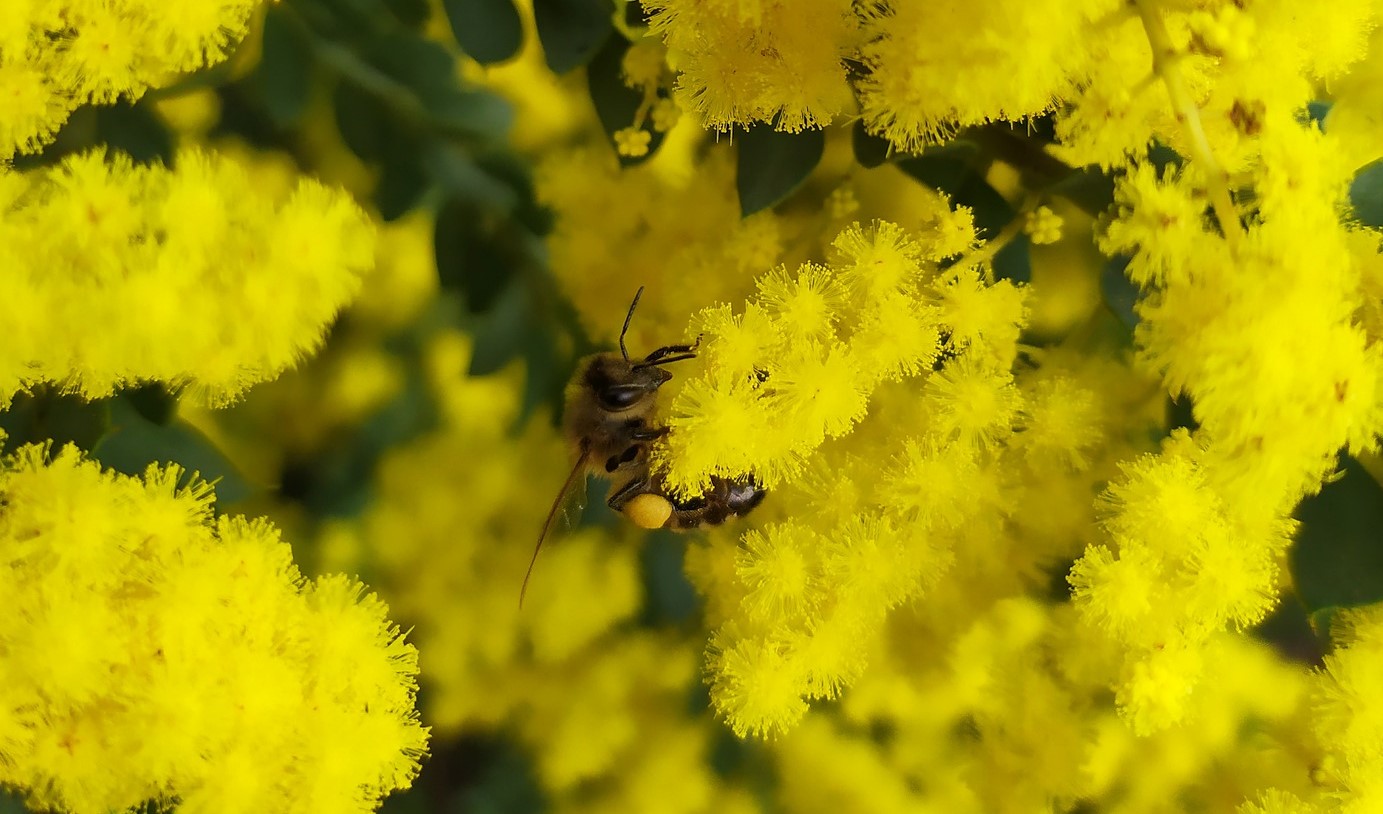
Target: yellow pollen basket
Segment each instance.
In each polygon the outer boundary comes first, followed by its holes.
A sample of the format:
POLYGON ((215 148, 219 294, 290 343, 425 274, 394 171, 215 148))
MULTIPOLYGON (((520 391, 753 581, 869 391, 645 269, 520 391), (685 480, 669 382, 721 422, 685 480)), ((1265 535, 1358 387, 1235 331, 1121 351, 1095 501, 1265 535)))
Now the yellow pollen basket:
POLYGON ((671 515, 673 508, 671 503, 664 496, 648 493, 635 496, 623 508, 623 513, 633 522, 641 528, 650 529, 662 528, 671 515))

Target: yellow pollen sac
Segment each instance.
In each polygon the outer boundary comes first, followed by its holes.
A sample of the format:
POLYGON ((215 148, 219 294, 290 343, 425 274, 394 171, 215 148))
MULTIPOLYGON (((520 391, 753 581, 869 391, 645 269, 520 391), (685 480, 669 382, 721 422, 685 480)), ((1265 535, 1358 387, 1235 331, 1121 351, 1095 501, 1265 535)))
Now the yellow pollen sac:
POLYGON ((650 493, 646 493, 635 496, 623 507, 624 514, 633 522, 641 528, 650 529, 662 528, 671 515, 673 508, 671 503, 663 496, 650 493))

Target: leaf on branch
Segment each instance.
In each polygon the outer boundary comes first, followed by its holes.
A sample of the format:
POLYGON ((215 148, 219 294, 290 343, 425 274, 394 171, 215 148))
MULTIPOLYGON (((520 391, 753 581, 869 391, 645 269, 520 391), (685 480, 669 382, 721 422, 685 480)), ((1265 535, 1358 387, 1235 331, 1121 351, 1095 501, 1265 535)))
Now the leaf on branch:
POLYGON ((773 206, 786 199, 806 180, 822 158, 825 144, 825 130, 817 129, 794 133, 777 131, 767 125, 756 125, 745 131, 736 131, 734 136, 737 147, 737 162, 736 183, 742 216, 746 217, 773 206))
POLYGON ((523 31, 521 20, 512 0, 443 0, 443 6, 455 38, 463 51, 481 64, 491 64, 505 61, 517 54, 522 44, 523 31))

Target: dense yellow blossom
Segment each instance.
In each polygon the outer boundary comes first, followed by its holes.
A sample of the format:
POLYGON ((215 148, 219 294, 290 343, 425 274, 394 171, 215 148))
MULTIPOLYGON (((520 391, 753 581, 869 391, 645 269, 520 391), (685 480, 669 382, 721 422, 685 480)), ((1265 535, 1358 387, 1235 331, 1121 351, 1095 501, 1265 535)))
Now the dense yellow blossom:
POLYGON ((736 124, 763 122, 790 132, 823 126, 851 112, 852 101, 845 60, 854 53, 863 34, 857 13, 849 0, 768 0, 747 4, 726 0, 652 0, 645 5, 651 13, 651 30, 662 37, 674 68, 678 69, 678 95, 703 117, 706 127, 724 131, 736 124))
POLYGON ((1353 813, 1376 810, 1383 801, 1383 717, 1375 689, 1383 674, 1383 607, 1375 606, 1345 613, 1337 622, 1333 632, 1338 643, 1337 649, 1325 658, 1325 672, 1320 675, 1313 693, 1315 734, 1326 753, 1320 771, 1324 795, 1338 799, 1340 811, 1353 813))
MULTIPOLYGON (((970 474, 979 482, 997 461, 996 448, 1011 436, 1023 401, 1008 372, 1023 314, 1021 298, 1009 283, 982 285, 980 271, 963 260, 942 270, 937 262, 964 250, 976 239, 945 225, 949 219, 969 220, 936 198, 935 233, 914 237, 890 222, 850 226, 835 239, 829 265, 806 264, 793 275, 779 269, 758 279, 759 296, 737 317, 722 309, 709 309, 696 318, 704 351, 671 401, 667 420, 671 430, 659 460, 670 488, 696 494, 710 476, 756 476, 776 497, 806 508, 801 496, 776 495, 785 486, 814 492, 814 471, 842 483, 871 483, 870 467, 891 453, 877 432, 854 433, 876 391, 886 390, 894 402, 911 394, 921 417, 905 455, 883 469, 883 483, 895 484, 854 502, 817 502, 813 519, 769 525, 748 535, 733 572, 741 597, 710 642, 711 697, 737 733, 771 734, 786 729, 806 714, 806 698, 832 698, 859 677, 868 649, 887 613, 941 578, 955 535, 982 506, 973 480, 965 488, 972 500, 958 504, 935 488, 970 474), (953 294, 964 288, 969 304, 959 308, 953 294), (850 444, 825 446, 828 440, 848 437, 850 444), (932 364, 947 358, 936 374, 932 364)), ((729 586, 705 583, 702 588, 715 594, 729 586)))
POLYGON ((1115 10, 1119 5, 1108 0, 1048 0, 1014 5, 997 0, 896 4, 870 17, 865 27, 868 36, 859 56, 870 71, 860 84, 861 111, 869 129, 888 138, 898 148, 909 151, 937 142, 960 127, 998 119, 1014 121, 1052 109, 1058 99, 1072 95, 1090 60, 1091 19, 1115 10))
MULTIPOLYGON (((0 778, 42 805, 92 812, 161 800, 194 810, 354 810, 411 781, 425 736, 412 711, 413 673, 426 685, 422 715, 475 774, 473 742, 513 741, 553 811, 797 811, 1368 813, 1383 808, 1380 609, 1345 612, 1320 670, 1255 641, 1254 629, 1284 604, 1297 505, 1334 476, 1339 454, 1374 455, 1383 421, 1383 269, 1378 232, 1350 222, 1349 183, 1378 156, 1379 3, 1349 0, 1322 9, 1300 0, 1082 0, 1072 3, 648 0, 646 31, 619 7, 623 83, 642 99, 633 120, 597 133, 584 82, 545 70, 529 2, 519 2, 525 51, 504 66, 461 65, 464 76, 517 97, 517 148, 544 155, 535 186, 556 217, 546 245, 554 277, 592 339, 612 346, 634 290, 647 288, 626 340, 632 355, 700 338, 658 394, 653 462, 661 486, 694 497, 712 477, 754 476, 769 492, 752 515, 690 537, 684 567, 702 602, 671 629, 653 563, 675 563, 682 543, 608 515, 596 484, 585 524, 551 535, 520 609, 519 590, 543 517, 571 462, 549 416, 520 385, 548 385, 542 365, 471 378, 470 319, 438 283, 426 210, 374 231, 356 206, 297 176, 291 158, 225 145, 220 159, 189 149, 170 172, 92 153, 47 171, 0 174, 0 268, 20 270, 0 283, 0 397, 43 381, 92 398, 155 379, 217 406, 296 364, 361 288, 312 366, 250 390, 238 410, 193 417, 260 484, 277 485, 279 523, 316 524, 316 562, 369 576, 421 649, 417 657, 356 583, 336 576, 305 585, 267 522, 211 518, 207 490, 171 467, 124 479, 64 451, 50 465, 31 447, 0 475, 0 543, 17 612, 0 635, 0 778), (828 126, 825 157, 792 199, 748 218, 740 217, 733 139, 704 134, 757 123, 792 131, 858 121, 898 152, 930 146, 974 126, 970 147, 1002 133, 1072 164, 1099 163, 1118 178, 1113 210, 1084 214, 1006 153, 983 171, 1018 216, 1005 225, 905 179, 897 161, 869 170, 855 164, 848 127, 828 126), (1031 285, 995 279, 1005 248, 1031 253, 1031 285), (299 474, 335 500, 330 518, 295 491, 299 474), (1136 303, 1112 295, 1125 257, 1136 303), (1169 433, 1168 395, 1190 410, 1169 433), (1305 109, 1320 98, 1334 103, 1321 125, 1305 109)), ((186 5, 151 23, 141 3, 20 2, 0 28, 1 155, 36 148, 76 103, 132 97, 168 73, 217 60, 243 29, 248 2, 186 5)), ((317 93, 294 154, 365 192, 378 168, 347 153, 317 93)), ((159 106, 192 145, 216 115, 205 96, 159 106)), ((544 273, 509 280, 547 305, 544 273)), ((420 28, 435 36, 459 3, 442 3, 420 28)))
POLYGON ((1265 117, 1255 125, 1250 154, 1253 178, 1256 208, 1242 228, 1227 196, 1214 206, 1223 236, 1204 217, 1206 200, 1217 195, 1203 165, 1159 176, 1148 166, 1137 166, 1122 179, 1117 197, 1121 209, 1102 237, 1105 251, 1130 253, 1129 275, 1145 289, 1136 336, 1141 356, 1173 392, 1191 396, 1199 428, 1173 437, 1160 455, 1129 464, 1105 495, 1111 510, 1105 524, 1117 548, 1091 547, 1071 572, 1081 612, 1128 648, 1118 697, 1137 728, 1154 730, 1179 720, 1203 673, 1201 645, 1222 628, 1254 625, 1277 602, 1282 561, 1292 535, 1291 510, 1329 475, 1342 448, 1358 453, 1375 448, 1383 423, 1379 385, 1383 355, 1357 314, 1377 246, 1342 222, 1339 214, 1353 166, 1331 136, 1290 118, 1265 117), (1226 227, 1226 208, 1236 222, 1226 227))
POLYGON ((109 395, 115 387, 155 380, 183 388, 194 401, 225 403, 249 386, 275 376, 318 347, 331 320, 359 289, 361 274, 371 266, 375 232, 361 209, 345 195, 306 178, 276 196, 237 162, 197 151, 180 153, 175 169, 134 165, 127 157, 94 152, 70 158, 51 170, 0 175, 0 266, 7 270, 0 284, 0 318, 12 332, 0 356, 0 403, 36 383, 51 382, 91 399, 109 395))
POLYGON ((376 502, 358 526, 341 524, 332 530, 334 551, 353 552, 346 561, 376 574, 392 593, 395 613, 415 625, 411 638, 419 644, 425 694, 424 718, 443 735, 492 730, 507 722, 533 756, 538 777, 566 811, 620 810, 713 811, 715 783, 706 759, 713 722, 683 713, 684 696, 699 681, 695 651, 686 637, 629 628, 642 599, 638 550, 624 533, 617 539, 597 529, 557 530, 537 564, 522 609, 518 600, 524 573, 544 515, 565 472, 564 449, 545 420, 530 421, 517 439, 508 433, 519 408, 514 371, 481 378, 466 377, 470 343, 457 334, 438 334, 427 353, 428 385, 438 397, 443 415, 436 431, 390 453, 379 472, 376 502))
POLYGON ((46 144, 75 108, 85 103, 108 104, 120 97, 137 100, 150 86, 164 83, 168 75, 220 62, 247 32, 249 17, 261 0, 193 0, 172 4, 143 0, 112 3, 96 0, 10 0, 0 23, 0 118, 0 162, 19 152, 31 152, 46 144))
POLYGON ((696 145, 675 136, 647 163, 622 171, 613 155, 585 150, 553 159, 539 168, 538 185, 541 198, 560 215, 554 232, 548 239, 554 270, 592 337, 611 342, 617 337, 628 302, 640 286, 654 280, 630 325, 627 343, 631 353, 645 354, 660 346, 693 340, 670 331, 668 325, 682 323, 698 309, 719 301, 736 300, 750 292, 755 272, 778 261, 785 248, 781 219, 767 211, 742 220, 734 191, 734 154, 723 147, 713 147, 704 161, 694 164, 689 157, 696 145))
POLYGON ((6 460, 0 482, 4 510, 0 514, 0 582, 10 610, 0 627, 4 699, 0 721, 0 782, 25 790, 33 805, 77 812, 101 812, 174 799, 187 811, 372 811, 382 796, 411 784, 429 737, 413 708, 418 654, 387 619, 385 605, 354 580, 338 575, 304 583, 276 529, 268 521, 212 515, 212 488, 173 467, 151 467, 142 479, 105 472, 69 446, 50 460, 44 447, 28 446, 6 460))
POLYGON ((1072 95, 1073 106, 1058 117, 1059 152, 1074 163, 1123 164, 1157 138, 1204 162, 1211 157, 1228 172, 1240 171, 1257 156, 1257 135, 1267 122, 1289 122, 1312 99, 1314 82, 1331 81, 1364 56, 1368 34, 1377 24, 1380 10, 1367 0, 1333 4, 1329 14, 1313 14, 1296 2, 1186 4, 1141 0, 1096 22, 1086 43, 1091 56, 1082 89, 1072 95))

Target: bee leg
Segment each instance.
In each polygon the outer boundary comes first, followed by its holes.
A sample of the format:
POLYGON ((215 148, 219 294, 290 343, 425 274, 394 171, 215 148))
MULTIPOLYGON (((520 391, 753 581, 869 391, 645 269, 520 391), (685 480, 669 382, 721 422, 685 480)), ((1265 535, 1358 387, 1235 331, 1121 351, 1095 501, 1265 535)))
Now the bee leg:
POLYGON ((618 512, 622 512, 623 506, 638 495, 648 491, 649 479, 645 477, 640 477, 632 480, 612 492, 607 500, 607 505, 612 509, 618 512))
POLYGON ((695 357, 700 338, 698 337, 697 342, 689 345, 669 345, 654 350, 645 357, 641 365, 662 365, 695 357))
POLYGON ((631 429, 629 434, 631 439, 643 442, 656 440, 668 434, 669 430, 667 427, 643 427, 636 429, 631 429))
POLYGON ((640 445, 634 444, 625 449, 620 455, 612 456, 605 462, 605 468, 607 472, 612 473, 625 464, 632 462, 636 459, 641 451, 640 445))

